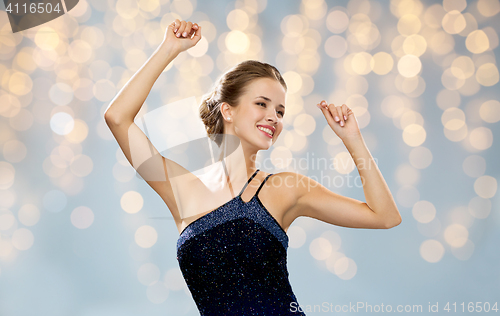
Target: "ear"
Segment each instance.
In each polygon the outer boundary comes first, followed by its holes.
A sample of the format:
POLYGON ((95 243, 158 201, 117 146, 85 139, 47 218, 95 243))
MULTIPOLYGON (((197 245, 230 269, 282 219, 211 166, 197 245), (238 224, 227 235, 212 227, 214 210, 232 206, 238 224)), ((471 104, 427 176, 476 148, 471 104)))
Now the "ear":
POLYGON ((233 121, 234 110, 232 106, 225 102, 222 102, 220 105, 220 110, 223 117, 225 121, 229 121, 229 122, 233 121))

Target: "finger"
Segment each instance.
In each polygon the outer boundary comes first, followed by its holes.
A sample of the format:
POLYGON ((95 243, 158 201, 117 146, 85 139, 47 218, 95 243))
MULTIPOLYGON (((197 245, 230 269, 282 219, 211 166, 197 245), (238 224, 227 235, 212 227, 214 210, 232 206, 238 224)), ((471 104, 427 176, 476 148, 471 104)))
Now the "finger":
POLYGON ((177 19, 175 19, 174 23, 173 21, 174 27, 174 32, 175 34, 178 30, 179 25, 180 27, 180 21, 177 19))
POLYGON ((183 37, 187 37, 191 32, 192 24, 192 22, 187 22, 183 32, 182 35, 183 37))
POLYGON ((200 40, 202 36, 201 35, 201 26, 198 26, 198 27, 195 32, 193 38, 192 36, 192 40, 196 43, 195 44, 200 40))
POLYGON ((182 33, 183 33, 186 26, 186 21, 182 21, 181 20, 180 25, 176 34, 176 37, 180 37, 182 33))
POLYGON ((329 125, 332 126, 336 123, 335 122, 331 113, 326 102, 326 101, 323 100, 318 106, 320 108, 324 115, 329 125))
POLYGON ((345 117, 343 113, 343 106, 345 105, 340 106, 336 107, 339 118, 339 123, 341 127, 342 125, 342 128, 345 124, 345 117))
POLYGON ((343 120, 346 121, 347 119, 347 111, 348 109, 346 105, 344 104, 343 103, 341 110, 342 110, 342 114, 341 112, 343 120))
POLYGON ((333 116, 335 122, 339 122, 340 121, 339 114, 337 112, 337 108, 334 104, 330 104, 328 107, 332 115, 332 118, 333 116))
POLYGON ((189 38, 190 36, 190 38, 194 35, 198 28, 198 25, 195 23, 193 23, 193 25, 191 29, 191 31, 188 35, 189 38))

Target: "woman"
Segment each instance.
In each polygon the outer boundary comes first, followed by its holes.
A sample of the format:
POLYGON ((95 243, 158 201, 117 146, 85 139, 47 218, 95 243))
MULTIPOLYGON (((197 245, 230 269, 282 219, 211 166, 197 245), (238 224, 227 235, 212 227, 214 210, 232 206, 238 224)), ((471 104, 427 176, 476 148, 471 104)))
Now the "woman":
MULTIPOLYGON (((172 214, 180 234, 177 244, 177 257, 185 280, 202 315, 303 315, 290 286, 286 264, 286 251, 288 244, 287 229, 298 216, 307 216, 335 225, 357 228, 390 228, 400 224, 401 218, 391 193, 364 142, 354 114, 346 105, 338 106, 321 101, 318 105, 329 125, 342 140, 352 156, 362 178, 366 203, 334 193, 310 178, 291 172, 269 174, 256 169, 254 158, 259 150, 266 150, 274 144, 283 128, 285 105, 286 84, 277 69, 270 65, 254 61, 246 61, 232 68, 220 78, 214 90, 203 101, 200 107, 200 114, 209 135, 221 146, 223 141, 219 136, 235 136, 239 141, 240 155, 231 155, 223 159, 225 171, 244 170, 244 178, 229 175, 229 179, 237 188, 242 187, 239 195, 216 208, 193 216, 184 216, 176 203, 171 181, 146 181, 165 201, 172 214)), ((136 168, 145 161, 164 167, 165 179, 169 179, 169 173, 182 167, 161 156, 141 130, 134 124, 134 120, 155 81, 168 64, 180 53, 195 45, 201 39, 201 26, 189 22, 176 20, 168 27, 163 41, 153 55, 131 79, 114 99, 105 114, 105 120, 130 163, 136 168), (151 147, 154 152, 152 157, 149 153, 151 147)))

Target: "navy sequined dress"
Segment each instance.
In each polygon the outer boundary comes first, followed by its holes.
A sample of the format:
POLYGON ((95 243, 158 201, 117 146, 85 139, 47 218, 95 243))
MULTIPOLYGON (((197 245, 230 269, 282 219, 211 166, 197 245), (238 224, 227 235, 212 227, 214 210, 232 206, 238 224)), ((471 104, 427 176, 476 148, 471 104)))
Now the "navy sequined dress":
POLYGON ((239 195, 216 209, 202 216, 191 223, 182 231, 177 242, 177 258, 184 278, 201 315, 306 315, 298 310, 299 305, 289 283, 286 259, 288 244, 287 234, 259 200, 258 193, 271 174, 264 179, 252 199, 247 202, 242 201, 241 195, 251 180, 255 177, 259 170, 258 168, 244 186, 239 195))

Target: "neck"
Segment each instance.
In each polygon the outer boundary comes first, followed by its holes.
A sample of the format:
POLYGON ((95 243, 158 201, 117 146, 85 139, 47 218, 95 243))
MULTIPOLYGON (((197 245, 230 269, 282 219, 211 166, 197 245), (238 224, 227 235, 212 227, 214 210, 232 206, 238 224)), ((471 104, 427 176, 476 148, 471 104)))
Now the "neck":
POLYGON ((252 148, 239 140, 235 135, 231 135, 227 138, 225 133, 223 139, 221 146, 221 156, 224 160, 228 175, 232 183, 247 181, 250 176, 256 171, 255 160, 258 150, 252 148))

